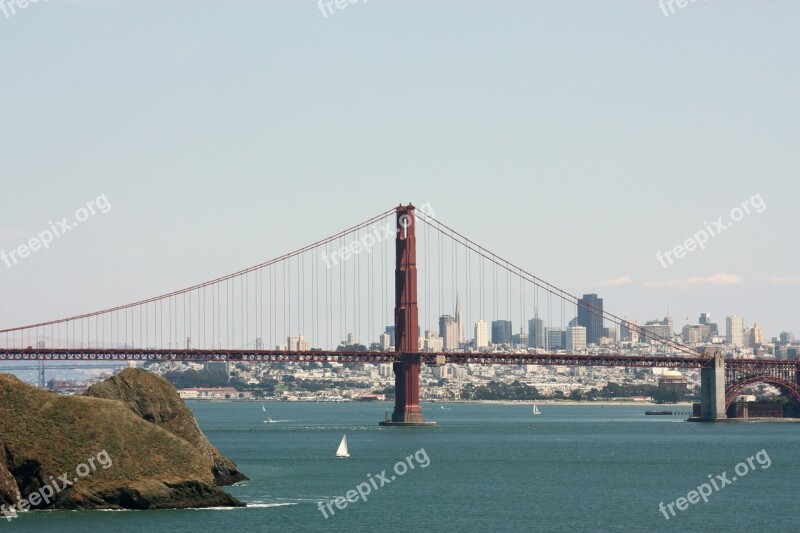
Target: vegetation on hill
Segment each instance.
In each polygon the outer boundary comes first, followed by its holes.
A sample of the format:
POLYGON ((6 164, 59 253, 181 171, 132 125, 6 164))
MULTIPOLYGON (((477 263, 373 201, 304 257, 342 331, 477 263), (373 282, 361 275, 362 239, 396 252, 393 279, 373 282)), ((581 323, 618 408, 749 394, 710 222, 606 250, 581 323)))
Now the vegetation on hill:
POLYGON ((156 418, 173 409, 177 394, 167 382, 138 370, 126 370, 122 382, 131 387, 127 399, 136 399, 135 410, 129 402, 86 396, 61 396, 26 385, 10 374, 0 376, 0 503, 13 504, 43 487, 49 480, 67 474, 73 478, 77 467, 105 449, 113 463, 108 469, 100 468, 58 493, 50 503, 41 502, 33 508, 87 509, 116 508, 147 509, 244 505, 220 489, 215 478, 215 464, 198 440, 192 442, 183 437, 192 435, 194 418, 176 417, 162 427, 147 418, 148 414, 156 418))

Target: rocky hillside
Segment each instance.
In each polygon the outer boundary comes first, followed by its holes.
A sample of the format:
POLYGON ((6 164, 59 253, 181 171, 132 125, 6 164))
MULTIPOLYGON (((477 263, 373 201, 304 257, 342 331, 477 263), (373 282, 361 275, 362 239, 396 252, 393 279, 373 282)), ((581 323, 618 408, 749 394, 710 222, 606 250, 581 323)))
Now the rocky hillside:
POLYGON ((61 396, 26 385, 13 376, 0 374, 0 503, 13 504, 66 474, 76 482, 56 494, 50 503, 40 502, 35 508, 86 509, 148 509, 229 506, 244 505, 218 488, 218 479, 227 483, 243 477, 234 464, 221 457, 201 433, 192 415, 181 411, 182 402, 170 383, 138 370, 126 370, 123 376, 88 396, 61 396), (76 476, 76 469, 104 450, 113 463, 106 468, 98 466, 85 476, 76 476), (120 400, 94 397, 114 394, 115 389, 120 400))
POLYGON ((126 369, 118 375, 90 387, 85 396, 121 401, 140 417, 149 422, 153 423, 188 442, 205 456, 211 465, 211 470, 218 485, 229 485, 249 478, 240 472, 235 464, 222 456, 201 431, 191 410, 187 408, 172 385, 167 381, 153 374, 138 369, 126 369))

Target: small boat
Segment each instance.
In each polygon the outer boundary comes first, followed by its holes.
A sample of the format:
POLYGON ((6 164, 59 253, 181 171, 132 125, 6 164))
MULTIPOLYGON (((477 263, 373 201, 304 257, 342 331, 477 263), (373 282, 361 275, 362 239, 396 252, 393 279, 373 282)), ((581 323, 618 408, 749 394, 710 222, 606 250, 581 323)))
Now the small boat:
POLYGON ((265 412, 266 412, 266 408, 265 407, 264 402, 261 402, 262 411, 265 412))
POLYGON ((347 442, 346 435, 344 435, 337 450, 336 455, 337 458, 348 458, 349 456, 348 447, 347 442))
POLYGON ((541 414, 541 411, 539 411, 537 406, 534 404, 532 409, 532 413, 535 415, 537 415, 541 414))
POLYGON ((264 423, 275 423, 278 422, 274 420, 270 417, 268 417, 267 420, 264 421, 264 423))

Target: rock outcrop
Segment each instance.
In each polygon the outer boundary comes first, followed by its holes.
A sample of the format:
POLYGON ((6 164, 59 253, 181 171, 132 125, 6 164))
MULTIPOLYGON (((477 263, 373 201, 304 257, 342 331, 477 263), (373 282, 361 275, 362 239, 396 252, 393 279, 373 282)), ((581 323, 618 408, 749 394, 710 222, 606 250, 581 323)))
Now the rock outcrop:
POLYGON ((201 431, 191 410, 188 409, 171 384, 162 378, 141 370, 127 369, 119 374, 89 388, 85 394, 87 396, 121 401, 140 417, 156 425, 185 440, 206 456, 211 465, 211 471, 218 485, 229 485, 248 478, 238 470, 236 464, 222 456, 201 431))
POLYGON ((123 377, 87 396, 61 396, 26 385, 13 376, 0 374, 0 503, 12 505, 49 485, 64 486, 47 502, 41 501, 31 507, 38 509, 150 509, 229 506, 234 507, 245 505, 221 490, 218 483, 244 478, 234 464, 221 457, 200 431, 192 414, 185 407, 172 386, 165 381, 138 370, 126 370, 123 377), (93 396, 114 396, 114 390, 120 390, 119 400, 93 396), (57 481, 60 477, 74 481, 68 485, 57 481))

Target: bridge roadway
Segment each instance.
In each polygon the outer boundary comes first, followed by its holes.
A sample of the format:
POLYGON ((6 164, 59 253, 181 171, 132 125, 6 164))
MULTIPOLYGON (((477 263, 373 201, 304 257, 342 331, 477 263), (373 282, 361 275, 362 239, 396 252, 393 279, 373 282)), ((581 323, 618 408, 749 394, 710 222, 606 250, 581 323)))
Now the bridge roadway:
MULTIPOLYGON (((403 354, 398 352, 253 350, 141 349, 114 350, 110 349, 0 349, 0 361, 6 362, 25 361, 103 361, 142 361, 247 362, 258 363, 285 362, 394 363, 401 362, 403 354)), ((644 356, 611 354, 597 355, 575 354, 532 354, 453 352, 419 352, 420 362, 431 365, 446 363, 453 364, 469 364, 599 366, 686 369, 711 368, 714 358, 690 356, 644 356)), ((800 361, 784 361, 745 359, 725 359, 726 368, 745 371, 772 370, 796 370, 800 365, 800 361)))

